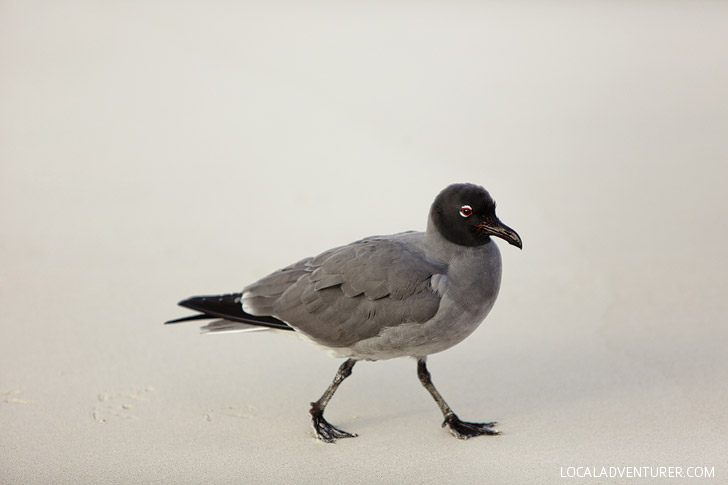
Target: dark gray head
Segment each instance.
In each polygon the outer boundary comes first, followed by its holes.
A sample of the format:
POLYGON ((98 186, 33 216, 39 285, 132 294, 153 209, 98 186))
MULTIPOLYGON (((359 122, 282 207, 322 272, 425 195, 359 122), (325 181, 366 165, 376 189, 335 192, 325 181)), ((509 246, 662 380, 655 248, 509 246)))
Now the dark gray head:
POLYGON ((449 241, 462 246, 478 246, 490 242, 490 236, 500 237, 512 245, 522 249, 521 239, 515 231, 500 222, 495 213, 496 204, 490 195, 483 187, 467 183, 450 185, 440 192, 431 206, 430 215, 437 231, 449 241))

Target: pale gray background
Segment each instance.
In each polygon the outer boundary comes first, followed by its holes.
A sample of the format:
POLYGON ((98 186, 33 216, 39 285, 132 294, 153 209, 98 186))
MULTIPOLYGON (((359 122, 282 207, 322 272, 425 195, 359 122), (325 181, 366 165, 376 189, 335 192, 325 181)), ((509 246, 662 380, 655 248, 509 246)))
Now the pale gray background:
POLYGON ((728 5, 718 2, 364 2, 360 3, 33 1, 0 1, 0 483, 303 483, 317 481, 359 483, 558 482, 561 466, 714 466, 720 482, 728 477, 728 373, 726 309, 728 73, 728 5), (439 428, 441 414, 416 379, 414 362, 405 359, 357 366, 326 412, 332 422, 361 436, 330 447, 312 440, 306 406, 325 389, 339 363, 302 341, 273 334, 199 336, 197 326, 162 327, 163 320, 186 314, 174 303, 193 294, 233 291, 283 265, 370 234, 423 228, 430 202, 441 188, 456 180, 486 185, 499 203, 499 216, 523 236, 524 251, 502 244, 504 276, 500 299, 485 324, 463 344, 430 359, 434 381, 463 419, 499 419, 504 436, 460 442, 439 428))

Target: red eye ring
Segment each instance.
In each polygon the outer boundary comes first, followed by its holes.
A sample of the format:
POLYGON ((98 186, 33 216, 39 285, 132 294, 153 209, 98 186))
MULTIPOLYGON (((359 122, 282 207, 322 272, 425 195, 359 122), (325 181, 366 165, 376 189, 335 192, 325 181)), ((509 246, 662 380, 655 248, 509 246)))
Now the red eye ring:
POLYGON ((471 216, 473 212, 472 208, 468 205, 463 205, 460 209, 459 213, 462 217, 466 218, 471 216))

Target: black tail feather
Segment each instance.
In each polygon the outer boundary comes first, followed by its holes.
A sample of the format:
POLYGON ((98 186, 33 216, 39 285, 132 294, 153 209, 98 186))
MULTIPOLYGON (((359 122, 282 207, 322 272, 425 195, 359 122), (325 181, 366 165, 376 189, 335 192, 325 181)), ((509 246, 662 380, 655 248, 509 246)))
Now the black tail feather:
POLYGON ((273 317, 267 316, 255 316, 244 312, 240 301, 241 297, 241 293, 231 294, 213 296, 199 296, 186 299, 177 303, 181 306, 200 312, 199 314, 168 321, 164 324, 178 323, 193 320, 219 318, 258 326, 284 330, 294 330, 284 322, 273 317))
POLYGON ((166 321, 165 324, 172 324, 195 320, 201 320, 213 318, 214 317, 204 314, 196 314, 191 316, 183 317, 177 319, 166 321))

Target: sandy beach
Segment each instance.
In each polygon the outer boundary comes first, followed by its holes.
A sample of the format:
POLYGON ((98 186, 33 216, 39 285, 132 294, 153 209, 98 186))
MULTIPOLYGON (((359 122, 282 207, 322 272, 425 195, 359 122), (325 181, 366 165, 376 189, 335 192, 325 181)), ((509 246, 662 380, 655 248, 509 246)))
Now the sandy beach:
POLYGON ((4 484, 87 483, 669 483, 728 481, 727 257, 728 63, 728 6, 717 2, 553 3, 460 2, 337 4, 306 2, 0 2, 0 482, 4 484), (403 359, 359 364, 328 406, 327 419, 360 437, 327 445, 313 439, 307 409, 325 390, 340 363, 302 340, 274 333, 200 335, 197 323, 164 327, 163 321, 188 314, 175 303, 191 295, 232 292, 287 264, 369 235, 424 229, 429 205, 443 186, 463 180, 486 186, 498 203, 498 216, 522 235, 523 251, 502 243, 503 279, 499 300, 482 326, 459 346, 428 358, 433 380, 461 419, 498 421, 502 436, 459 441, 441 428, 441 413, 417 380, 415 360, 403 359))

